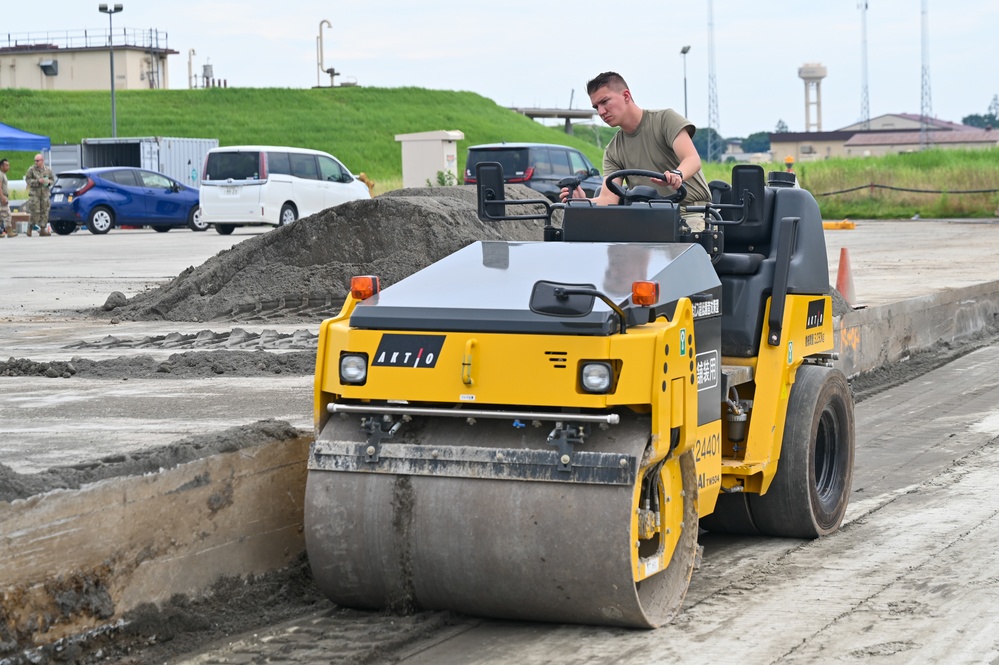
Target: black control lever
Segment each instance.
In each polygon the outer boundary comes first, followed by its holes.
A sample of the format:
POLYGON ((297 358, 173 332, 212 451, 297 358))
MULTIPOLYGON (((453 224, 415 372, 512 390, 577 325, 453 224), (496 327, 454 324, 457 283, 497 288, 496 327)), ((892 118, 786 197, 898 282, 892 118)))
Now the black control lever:
POLYGON ((568 187, 569 189, 567 200, 572 198, 575 189, 580 187, 581 183, 581 178, 577 176, 569 176, 558 181, 557 185, 560 191, 563 188, 568 187))

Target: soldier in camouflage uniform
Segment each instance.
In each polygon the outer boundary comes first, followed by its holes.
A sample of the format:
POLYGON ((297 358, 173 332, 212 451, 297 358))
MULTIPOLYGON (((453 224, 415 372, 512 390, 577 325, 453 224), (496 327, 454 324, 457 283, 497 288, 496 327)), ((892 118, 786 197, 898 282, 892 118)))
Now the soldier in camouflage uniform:
POLYGON ((16 233, 13 228, 9 203, 9 189, 8 180, 6 174, 10 168, 9 161, 5 158, 0 160, 0 238, 7 237, 9 232, 12 238, 16 233))
POLYGON ((48 229, 48 219, 50 207, 50 190, 55 181, 55 176, 51 169, 45 165, 43 155, 37 154, 34 159, 34 165, 28 169, 25 175, 25 179, 29 194, 30 219, 27 234, 31 237, 33 228, 37 223, 42 237, 51 235, 48 229))

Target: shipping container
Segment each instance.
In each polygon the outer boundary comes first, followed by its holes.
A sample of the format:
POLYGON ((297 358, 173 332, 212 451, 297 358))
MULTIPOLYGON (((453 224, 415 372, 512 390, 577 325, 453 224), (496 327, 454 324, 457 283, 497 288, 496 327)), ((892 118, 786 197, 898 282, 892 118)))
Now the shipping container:
POLYGON ((111 166, 130 166, 160 172, 190 187, 200 188, 200 172, 207 152, 219 144, 217 139, 159 137, 139 137, 135 138, 96 138, 84 139, 81 143, 83 168, 111 166))

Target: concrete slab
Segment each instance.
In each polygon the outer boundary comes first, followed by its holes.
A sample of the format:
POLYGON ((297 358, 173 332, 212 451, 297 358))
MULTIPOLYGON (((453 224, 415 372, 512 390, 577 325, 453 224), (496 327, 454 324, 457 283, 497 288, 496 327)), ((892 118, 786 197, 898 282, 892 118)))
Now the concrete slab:
POLYGON ((934 294, 948 290, 999 280, 999 262, 995 257, 999 241, 999 219, 980 220, 854 220, 857 228, 825 231, 831 285, 837 285, 841 249, 846 248, 852 273, 857 305, 871 307, 934 294))

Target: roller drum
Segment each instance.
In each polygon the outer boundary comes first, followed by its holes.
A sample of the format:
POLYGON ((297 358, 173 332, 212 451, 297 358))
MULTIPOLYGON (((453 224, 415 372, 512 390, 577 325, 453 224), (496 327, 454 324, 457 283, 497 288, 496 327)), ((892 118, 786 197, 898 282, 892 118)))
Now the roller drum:
MULTIPOLYGON (((652 628, 669 620, 680 608, 692 568, 696 546, 695 478, 692 460, 687 455, 673 466, 682 468, 685 527, 667 569, 635 585, 633 554, 637 539, 632 529, 637 494, 635 483, 549 480, 544 473, 501 477, 487 464, 484 471, 474 466, 458 475, 446 475, 448 463, 409 466, 415 473, 379 472, 376 468, 400 469, 386 460, 370 465, 336 462, 342 470, 315 469, 316 446, 334 442, 344 446, 365 444, 355 425, 333 418, 313 448, 305 504, 306 543, 313 574, 320 588, 336 603, 348 607, 400 611, 445 609, 486 617, 652 628)), ((456 451, 513 457, 536 448, 506 427, 430 422, 422 424, 407 441, 407 446, 435 444, 434 459, 454 458, 456 451)), ((589 440, 586 447, 593 452, 610 447, 615 459, 626 459, 637 468, 648 443, 648 421, 635 420, 589 440)), ((382 443, 382 453, 390 457, 394 443, 382 443)))

